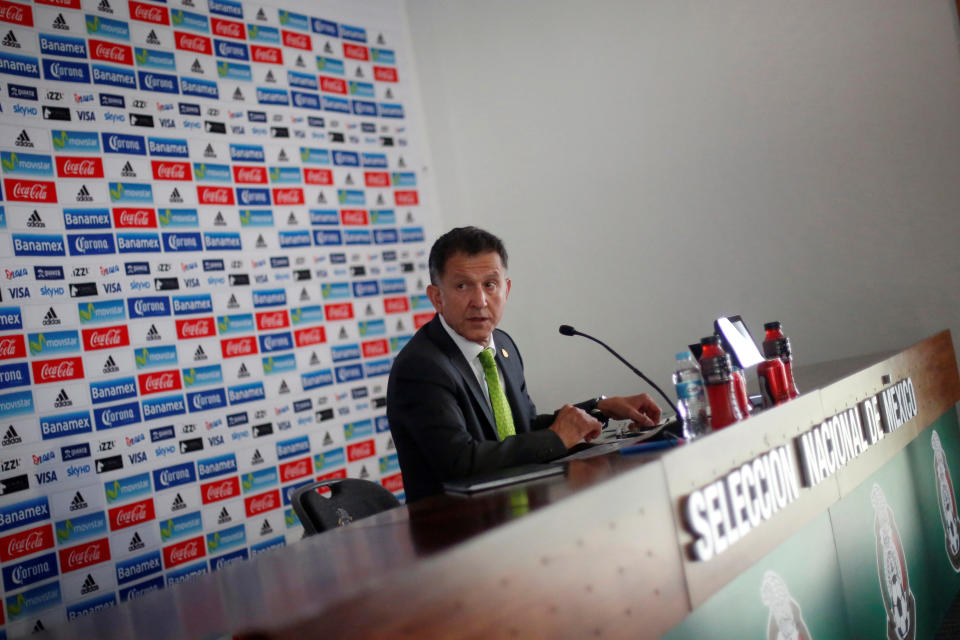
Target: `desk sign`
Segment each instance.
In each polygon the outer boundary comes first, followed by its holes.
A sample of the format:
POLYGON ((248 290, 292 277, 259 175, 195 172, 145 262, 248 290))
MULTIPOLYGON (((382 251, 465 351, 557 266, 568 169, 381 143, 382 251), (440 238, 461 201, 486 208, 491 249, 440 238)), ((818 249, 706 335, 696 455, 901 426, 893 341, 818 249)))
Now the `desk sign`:
POLYGON ((695 538, 692 550, 695 560, 707 561, 723 552, 799 497, 801 487, 813 487, 834 474, 849 462, 866 451, 888 434, 897 430, 916 416, 918 411, 913 381, 908 377, 850 408, 833 416, 793 439, 793 450, 786 444, 772 449, 735 469, 708 485, 688 495, 685 508, 686 525, 695 538))

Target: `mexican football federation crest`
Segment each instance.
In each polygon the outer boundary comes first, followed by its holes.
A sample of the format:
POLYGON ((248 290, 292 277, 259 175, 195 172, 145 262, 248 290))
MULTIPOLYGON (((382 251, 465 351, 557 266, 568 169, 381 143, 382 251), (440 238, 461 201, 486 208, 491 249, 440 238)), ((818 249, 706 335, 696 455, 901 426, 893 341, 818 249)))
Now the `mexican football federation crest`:
POLYGON ((907 565, 898 529, 895 522, 894 513, 888 505, 884 494, 880 486, 874 483, 871 493, 871 501, 875 511, 874 531, 876 546, 877 568, 882 597, 887 619, 886 636, 888 640, 914 640, 916 635, 916 604, 910 585, 907 565))
POLYGON ((767 640, 811 640, 810 632, 803 618, 799 605, 792 597, 785 582, 777 573, 767 570, 764 575, 761 588, 761 598, 764 605, 768 607, 769 613, 766 636, 767 640))
POLYGON ((956 572, 960 572, 960 523, 952 480, 946 458, 938 433, 934 430, 931 437, 931 443, 934 453, 934 463, 935 479, 938 495, 938 506, 945 537, 945 549, 951 565, 956 572))

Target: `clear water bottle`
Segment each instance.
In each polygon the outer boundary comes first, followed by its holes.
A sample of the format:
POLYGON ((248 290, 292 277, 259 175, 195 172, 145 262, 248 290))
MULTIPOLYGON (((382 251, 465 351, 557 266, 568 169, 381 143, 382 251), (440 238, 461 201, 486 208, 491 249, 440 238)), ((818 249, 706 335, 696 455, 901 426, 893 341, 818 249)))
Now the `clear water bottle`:
POLYGON ((703 380, 699 366, 688 351, 676 353, 676 368, 672 378, 674 383, 678 400, 677 408, 683 423, 683 438, 692 439, 709 432, 708 404, 705 396, 703 380))

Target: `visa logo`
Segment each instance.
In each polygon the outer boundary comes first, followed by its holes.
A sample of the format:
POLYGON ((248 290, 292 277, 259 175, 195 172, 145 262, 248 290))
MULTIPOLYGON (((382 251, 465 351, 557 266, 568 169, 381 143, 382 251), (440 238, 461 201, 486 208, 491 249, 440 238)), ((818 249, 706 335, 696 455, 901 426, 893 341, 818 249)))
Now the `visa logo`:
POLYGON ((16 299, 21 299, 30 298, 30 293, 28 287, 8 287, 7 289, 9 297, 16 299))
POLYGON ((58 481, 56 473, 53 469, 48 471, 44 471, 40 473, 34 473, 36 483, 40 485, 54 483, 58 481))

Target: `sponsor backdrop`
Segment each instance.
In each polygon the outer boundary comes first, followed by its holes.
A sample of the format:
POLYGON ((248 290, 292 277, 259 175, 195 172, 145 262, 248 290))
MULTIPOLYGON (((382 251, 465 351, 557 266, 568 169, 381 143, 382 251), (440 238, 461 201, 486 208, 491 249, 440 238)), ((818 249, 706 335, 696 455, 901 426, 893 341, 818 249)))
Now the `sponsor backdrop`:
POLYGON ((402 484, 384 413, 385 381, 393 356, 433 312, 424 294, 427 209, 420 204, 421 156, 408 124, 412 93, 402 22, 374 7, 315 9, 229 0, 38 0, 34 3, 0 0, 0 257, 0 553, 3 597, 0 640, 54 625, 295 541, 303 532, 288 503, 291 491, 314 478, 361 477, 378 481, 403 498, 402 484))
POLYGON ((951 409, 871 477, 701 606, 666 636, 672 640, 712 637, 721 638, 881 638, 895 640, 933 637, 960 586, 960 531, 952 476, 960 470, 960 433, 955 409, 951 409))

